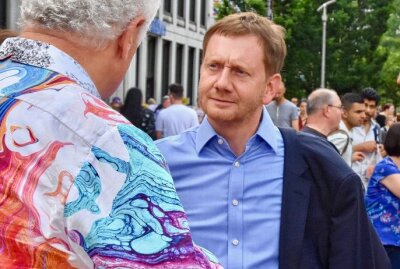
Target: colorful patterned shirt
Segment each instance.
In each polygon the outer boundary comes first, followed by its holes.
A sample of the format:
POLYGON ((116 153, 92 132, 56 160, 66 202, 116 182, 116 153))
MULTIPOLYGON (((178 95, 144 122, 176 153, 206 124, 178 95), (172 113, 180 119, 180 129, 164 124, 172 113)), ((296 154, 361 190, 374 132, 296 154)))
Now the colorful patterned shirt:
POLYGON ((400 246, 400 199, 387 189, 381 182, 382 179, 394 174, 400 174, 400 170, 399 169, 390 157, 386 157, 377 164, 369 182, 366 194, 365 201, 367 209, 367 212, 376 230, 381 239, 383 245, 400 246))
POLYGON ((22 38, 13 38, 5 41, 0 49, 0 268, 220 268, 214 256, 193 244, 186 216, 175 190, 172 179, 167 171, 165 160, 148 136, 131 125, 126 119, 106 105, 100 98, 95 86, 83 68, 69 56, 56 48, 47 44, 22 38))

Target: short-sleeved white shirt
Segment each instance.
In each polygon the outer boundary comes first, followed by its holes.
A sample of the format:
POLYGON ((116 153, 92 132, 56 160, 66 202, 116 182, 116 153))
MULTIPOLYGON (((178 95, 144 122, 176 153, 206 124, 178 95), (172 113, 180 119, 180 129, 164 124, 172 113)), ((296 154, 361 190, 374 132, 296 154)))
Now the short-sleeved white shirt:
POLYGON ((197 114, 195 110, 186 106, 182 104, 173 104, 167 108, 162 110, 157 117, 156 122, 156 131, 162 132, 164 138, 165 137, 180 134, 185 130, 195 126, 199 125, 197 114))

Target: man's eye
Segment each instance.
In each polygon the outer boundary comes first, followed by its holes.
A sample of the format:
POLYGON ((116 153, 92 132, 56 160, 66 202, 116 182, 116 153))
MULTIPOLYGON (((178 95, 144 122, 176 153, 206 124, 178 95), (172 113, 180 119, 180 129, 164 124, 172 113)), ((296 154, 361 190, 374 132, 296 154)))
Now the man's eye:
POLYGON ((247 72, 244 71, 240 69, 236 69, 234 70, 235 74, 237 74, 239 76, 247 76, 247 72))
POLYGON ((212 64, 208 64, 208 68, 211 70, 217 70, 219 66, 218 64, 210 63, 212 64))

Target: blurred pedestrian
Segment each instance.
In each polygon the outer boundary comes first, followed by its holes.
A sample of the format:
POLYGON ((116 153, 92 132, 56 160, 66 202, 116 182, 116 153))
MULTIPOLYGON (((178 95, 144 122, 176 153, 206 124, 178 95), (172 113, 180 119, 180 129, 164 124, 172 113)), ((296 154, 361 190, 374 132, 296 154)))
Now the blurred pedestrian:
POLYGON ((390 115, 394 116, 395 114, 395 109, 393 104, 391 103, 387 103, 383 105, 382 110, 376 117, 376 121, 380 126, 381 128, 385 126, 386 124, 386 118, 390 115))
POLYGON ((156 138, 158 139, 169 136, 177 135, 190 128, 198 125, 199 123, 196 112, 191 108, 183 104, 183 87, 179 84, 175 83, 168 86, 171 105, 161 111, 157 117, 156 122, 156 138))
POLYGON ((291 100, 292 103, 297 107, 299 103, 298 102, 298 98, 296 97, 292 97, 291 100))
POLYGON ((121 114, 125 116, 133 125, 147 133, 154 141, 156 137, 155 132, 155 126, 154 113, 150 109, 143 107, 142 102, 142 91, 138 88, 133 87, 129 89, 126 96, 124 104, 121 109, 121 114))
POLYGON ((123 105, 120 97, 116 96, 114 98, 113 96, 111 103, 110 101, 110 106, 115 110, 119 112, 120 112, 122 105, 123 105))
POLYGON ((384 144, 386 137, 387 133, 391 126, 395 123, 395 119, 394 115, 390 115, 389 113, 389 115, 385 117, 385 124, 381 129, 382 144, 383 142, 384 144))
POLYGON ((150 98, 147 100, 147 104, 148 108, 154 112, 155 112, 156 108, 157 108, 157 104, 155 99, 154 98, 150 98))
POLYGON ((155 118, 156 120, 160 112, 164 109, 168 108, 171 104, 170 97, 168 95, 164 95, 166 96, 163 96, 161 103, 156 107, 155 112, 155 118))
POLYGON ((297 130, 302 130, 302 128, 306 125, 307 119, 307 99, 302 99, 299 106, 299 117, 298 121, 299 125, 299 129, 297 130))
POLYGON ((365 202, 368 214, 382 242, 391 261, 392 269, 396 269, 400 268, 400 216, 399 212, 400 198, 400 124, 396 123, 388 131, 384 145, 384 147, 388 155, 376 165, 370 180, 368 186, 365 198, 365 202))
MULTIPOLYGON (((335 90, 319 88, 311 92, 307 99, 307 113, 308 117, 306 126, 301 131, 314 135, 323 139, 327 141, 327 136, 338 129, 342 114, 342 104, 340 99, 335 90)), ((337 150, 334 145, 330 143, 335 150, 337 150)))
POLYGON ((352 167, 355 172, 362 178, 365 189, 367 187, 368 181, 374 166, 381 158, 381 150, 383 150, 380 128, 379 124, 376 123, 375 118, 378 104, 379 104, 380 97, 374 88, 366 88, 362 90, 361 95, 364 100, 365 110, 365 117, 362 125, 358 127, 353 127, 353 151, 362 152, 364 156, 362 160, 353 162, 352 167))
POLYGON ((272 120, 276 126, 281 127, 289 127, 298 130, 299 125, 298 122, 298 114, 299 112, 297 106, 292 103, 293 102, 288 101, 285 97, 286 88, 283 82, 281 82, 280 87, 276 90, 276 94, 273 101, 266 105, 267 110, 272 120))
POLYGON ((341 117, 341 121, 339 125, 339 129, 334 132, 329 134, 328 139, 331 143, 333 143, 346 163, 351 167, 353 162, 358 161, 362 161, 365 155, 361 152, 353 152, 353 133, 352 131, 354 127, 358 127, 362 125, 364 121, 365 115, 365 109, 364 100, 359 93, 347 93, 343 95, 341 99, 343 107, 343 112, 341 117))
POLYGON ((396 82, 398 83, 396 84, 400 86, 400 73, 399 72, 396 82))

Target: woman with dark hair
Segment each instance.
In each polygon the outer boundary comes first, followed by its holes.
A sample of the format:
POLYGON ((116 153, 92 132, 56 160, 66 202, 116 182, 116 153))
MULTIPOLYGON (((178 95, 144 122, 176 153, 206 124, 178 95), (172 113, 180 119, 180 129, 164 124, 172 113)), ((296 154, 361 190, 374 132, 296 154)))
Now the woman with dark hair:
POLYGON ((387 153, 386 157, 376 165, 373 173, 369 182, 365 199, 368 214, 384 246, 392 264, 392 268, 400 268, 400 180, 400 124, 396 123, 391 126, 386 136, 384 146, 387 153))
POLYGON ((124 104, 121 109, 121 114, 125 116, 133 125, 147 133, 155 141, 155 124, 154 115, 153 111, 142 106, 142 91, 138 88, 130 88, 126 96, 124 104))

